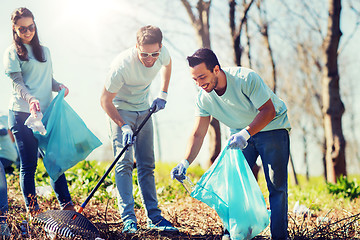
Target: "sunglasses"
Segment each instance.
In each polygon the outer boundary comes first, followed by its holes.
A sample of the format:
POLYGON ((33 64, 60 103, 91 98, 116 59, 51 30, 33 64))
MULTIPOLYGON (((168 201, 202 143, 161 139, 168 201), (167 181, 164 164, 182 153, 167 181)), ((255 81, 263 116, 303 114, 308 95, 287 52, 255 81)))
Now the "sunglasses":
POLYGON ((159 56, 160 55, 160 51, 151 53, 144 52, 140 52, 141 59, 142 58, 146 58, 150 56, 153 58, 155 58, 159 56))
POLYGON ((32 24, 26 27, 24 26, 20 26, 18 29, 21 34, 25 34, 29 29, 30 32, 34 32, 35 30, 35 24, 32 24))

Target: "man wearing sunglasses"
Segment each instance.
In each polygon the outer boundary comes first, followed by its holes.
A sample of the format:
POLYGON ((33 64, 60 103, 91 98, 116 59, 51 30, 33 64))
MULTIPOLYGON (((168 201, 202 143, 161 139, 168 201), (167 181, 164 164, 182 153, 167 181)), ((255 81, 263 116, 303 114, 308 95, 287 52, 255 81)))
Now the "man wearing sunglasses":
POLYGON ((115 177, 117 188, 119 192, 118 201, 121 217, 124 223, 123 233, 135 233, 137 230, 137 222, 134 209, 134 204, 132 180, 133 164, 135 156, 138 173, 138 181, 142 198, 146 211, 149 227, 164 231, 179 231, 171 225, 171 223, 161 216, 161 211, 158 207, 155 184, 154 173, 155 163, 154 156, 153 133, 153 125, 150 118, 135 138, 133 137, 133 133, 148 114, 150 106, 148 102, 150 85, 160 70, 162 82, 158 97, 152 103, 151 107, 155 113, 165 107, 168 88, 171 72, 171 59, 168 51, 162 44, 162 32, 158 27, 152 26, 144 26, 137 31, 137 42, 135 46, 119 54, 112 63, 105 84, 101 97, 101 106, 108 115, 110 124, 110 135, 112 142, 114 153, 114 157, 118 155, 126 144, 131 145, 126 152, 122 155, 115 168, 115 177))

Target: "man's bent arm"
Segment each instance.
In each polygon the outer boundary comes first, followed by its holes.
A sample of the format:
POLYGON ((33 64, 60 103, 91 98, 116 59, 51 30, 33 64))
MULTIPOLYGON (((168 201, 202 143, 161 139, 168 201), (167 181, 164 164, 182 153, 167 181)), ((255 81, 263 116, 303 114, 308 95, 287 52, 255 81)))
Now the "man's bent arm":
POLYGON ((276 115, 276 112, 273 104, 270 98, 266 103, 265 103, 259 108, 259 112, 251 123, 245 128, 249 133, 252 136, 259 132, 260 131, 272 121, 276 115))
POLYGON ((208 117, 196 117, 194 128, 192 133, 189 139, 185 156, 185 159, 188 160, 189 164, 191 164, 194 160, 198 154, 201 148, 204 139, 208 129, 210 121, 210 116, 206 116, 208 117))
POLYGON ((104 110, 113 121, 120 127, 122 127, 125 123, 118 111, 114 105, 112 101, 115 98, 116 94, 117 93, 112 93, 106 90, 104 86, 104 88, 100 99, 101 105, 104 110))

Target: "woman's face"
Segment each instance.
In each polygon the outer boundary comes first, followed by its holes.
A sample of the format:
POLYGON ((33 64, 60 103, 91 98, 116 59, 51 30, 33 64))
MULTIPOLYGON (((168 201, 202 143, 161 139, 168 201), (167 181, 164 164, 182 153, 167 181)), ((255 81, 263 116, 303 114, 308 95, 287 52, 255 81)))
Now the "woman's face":
POLYGON ((13 27, 13 28, 24 44, 29 44, 30 42, 33 38, 35 34, 35 29, 36 27, 34 22, 32 18, 30 17, 24 17, 19 19, 18 19, 16 23, 13 27))

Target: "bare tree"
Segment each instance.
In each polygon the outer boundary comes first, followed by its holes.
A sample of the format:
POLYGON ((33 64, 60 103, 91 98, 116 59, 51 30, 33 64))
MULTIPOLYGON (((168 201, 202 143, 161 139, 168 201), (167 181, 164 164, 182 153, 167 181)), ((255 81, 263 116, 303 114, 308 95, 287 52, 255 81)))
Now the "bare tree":
POLYGON ((261 3, 265 2, 263 0, 259 0, 256 4, 259 10, 260 15, 259 24, 260 32, 263 36, 265 41, 265 44, 269 54, 269 58, 271 63, 272 69, 271 75, 272 85, 272 89, 275 94, 276 92, 277 76, 276 67, 273 50, 271 44, 270 45, 269 27, 270 23, 267 18, 267 12, 265 6, 266 5, 261 3))
POLYGON ((327 168, 327 181, 335 183, 338 176, 347 174, 346 168, 345 149, 346 143, 342 129, 342 116, 345 110, 344 104, 341 99, 339 85, 340 78, 338 68, 338 47, 342 33, 340 29, 341 0, 329 0, 329 12, 328 19, 327 34, 324 40, 323 44, 325 52, 324 57, 324 65, 322 81, 323 116, 324 122, 325 139, 326 143, 325 148, 325 153, 327 168))
POLYGON ((241 66, 241 61, 243 50, 244 49, 241 44, 241 38, 244 27, 246 25, 248 13, 251 7, 254 2, 254 0, 252 0, 248 3, 244 0, 243 5, 244 9, 238 25, 237 27, 236 22, 236 4, 237 6, 236 0, 229 0, 229 21, 232 39, 233 43, 234 55, 234 61, 237 66, 241 66))
MULTIPOLYGON (((323 128, 323 122, 321 108, 322 110, 321 85, 318 80, 321 78, 322 65, 318 63, 320 61, 319 57, 322 53, 322 49, 317 47, 317 46, 313 41, 314 37, 312 32, 308 32, 303 42, 298 42, 296 45, 296 54, 295 58, 298 69, 301 73, 296 82, 298 84, 295 88, 297 92, 293 93, 292 97, 297 103, 293 105, 304 110, 302 111, 296 110, 298 113, 298 118, 294 117, 293 125, 302 131, 304 146, 304 160, 307 179, 309 178, 309 161, 307 160, 309 148, 307 139, 311 139, 319 148, 323 148, 324 139, 323 134, 319 134, 319 132, 313 129, 323 128)), ((324 166, 325 174, 326 178, 326 169, 324 166)))
MULTIPOLYGON (((273 23, 276 27, 279 39, 281 42, 280 50, 277 45, 276 52, 278 57, 279 71, 279 79, 278 90, 286 95, 289 115, 294 134, 298 133, 300 135, 298 140, 302 139, 304 146, 302 157, 307 176, 309 173, 309 163, 310 149, 317 148, 322 149, 324 140, 323 133, 322 113, 321 84, 319 80, 321 78, 322 64, 321 57, 323 53, 321 45, 323 39, 319 25, 322 15, 308 8, 306 1, 287 1, 283 0, 277 9, 276 13, 283 16, 281 20, 273 23), (284 48, 287 48, 286 55, 280 56, 284 48)), ((320 9, 315 4, 314 9, 320 9)), ((292 149, 296 149, 295 145, 292 149)))
MULTIPOLYGON (((347 174, 346 167, 345 149, 346 143, 342 129, 342 118, 345 108, 340 96, 340 79, 338 67, 339 44, 342 34, 340 30, 340 24, 341 0, 328 0, 328 7, 327 14, 318 6, 309 1, 296 2, 300 4, 301 10, 293 6, 289 6, 289 1, 281 1, 286 8, 288 13, 301 20, 298 25, 302 29, 302 33, 293 37, 293 42, 297 42, 296 47, 302 50, 296 52, 299 58, 299 53, 303 55, 302 59, 298 64, 301 68, 301 74, 307 74, 310 81, 304 81, 305 86, 311 93, 312 101, 308 104, 298 105, 306 111, 302 112, 308 116, 307 120, 312 119, 314 136, 321 131, 321 135, 323 135, 322 145, 324 157, 323 160, 326 180, 330 182, 335 182, 338 176, 347 174), (303 37, 305 32, 312 32, 318 36, 310 39, 311 45, 306 45, 304 39, 298 40, 303 37), (309 112, 308 106, 316 102, 322 111, 319 117, 316 111, 309 112), (323 23, 327 23, 327 27, 324 32, 323 23), (303 63, 308 59, 310 64, 303 63), (319 83, 321 86, 313 86, 319 83), (321 78, 321 82, 317 80, 321 78), (322 129, 318 128, 322 125, 322 129), (316 90, 321 88, 321 91, 316 90)), ((324 5, 325 1, 323 1, 316 4, 324 5)))
MULTIPOLYGON (((211 0, 206 1, 204 0, 198 0, 196 7, 197 14, 193 11, 193 7, 191 5, 188 0, 181 0, 190 18, 192 25, 196 31, 197 40, 200 47, 211 48, 210 35, 209 15, 210 13, 211 0)), ((209 165, 211 165, 219 154, 221 150, 221 134, 220 125, 218 120, 212 117, 210 124, 208 132, 209 140, 209 148, 210 154, 209 165)))

